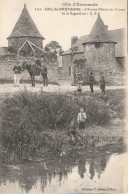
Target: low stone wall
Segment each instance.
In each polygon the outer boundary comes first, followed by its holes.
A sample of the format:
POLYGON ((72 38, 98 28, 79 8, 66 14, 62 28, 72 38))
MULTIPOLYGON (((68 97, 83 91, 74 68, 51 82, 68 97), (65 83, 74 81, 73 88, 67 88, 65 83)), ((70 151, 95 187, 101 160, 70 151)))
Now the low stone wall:
MULTIPOLYGON (((13 67, 15 64, 16 66, 16 61, 0 61, 0 81, 12 81, 14 76, 13 67)), ((57 63, 52 63, 54 64, 44 64, 47 66, 48 70, 48 76, 49 82, 59 83, 58 82, 58 67, 57 63)), ((26 80, 24 81, 28 80, 28 81, 30 80, 30 76, 28 72, 26 71, 28 70, 26 70, 22 72, 21 75, 21 80, 26 80)), ((36 80, 42 81, 43 80, 41 74, 40 76, 36 76, 36 80)))

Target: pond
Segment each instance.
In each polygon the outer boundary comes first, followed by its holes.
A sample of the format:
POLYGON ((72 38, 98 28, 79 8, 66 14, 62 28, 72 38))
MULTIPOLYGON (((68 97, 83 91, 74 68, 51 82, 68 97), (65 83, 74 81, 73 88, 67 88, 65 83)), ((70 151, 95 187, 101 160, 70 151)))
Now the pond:
POLYGON ((8 194, 17 194, 26 193, 31 194, 50 193, 91 193, 95 192, 100 193, 111 193, 115 192, 117 193, 122 192, 123 172, 124 171, 123 167, 123 163, 126 153, 124 152, 109 151, 99 152, 98 151, 94 152, 90 152, 86 153, 81 150, 73 150, 67 158, 66 155, 59 157, 54 157, 50 160, 46 159, 41 161, 24 161, 23 163, 14 165, 0 164, 0 193, 8 194))

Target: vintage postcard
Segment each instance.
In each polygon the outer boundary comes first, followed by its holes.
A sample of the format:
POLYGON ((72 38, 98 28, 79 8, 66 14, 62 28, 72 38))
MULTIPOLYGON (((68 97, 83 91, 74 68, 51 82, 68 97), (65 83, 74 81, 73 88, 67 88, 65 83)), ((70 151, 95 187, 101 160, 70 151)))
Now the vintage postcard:
POLYGON ((127 106, 128 73, 127 66, 127 0, 34 0, 0 0, 0 194, 81 194, 103 193, 111 194, 128 193, 128 162, 127 141, 128 143, 127 106))

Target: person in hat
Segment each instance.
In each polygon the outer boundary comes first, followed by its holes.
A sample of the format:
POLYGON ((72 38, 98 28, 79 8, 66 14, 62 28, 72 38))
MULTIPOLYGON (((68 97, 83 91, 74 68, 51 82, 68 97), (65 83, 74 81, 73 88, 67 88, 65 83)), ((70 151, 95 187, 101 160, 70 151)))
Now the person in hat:
POLYGON ((100 81, 100 88, 102 93, 105 94, 105 86, 106 82, 105 84, 105 79, 103 75, 100 81))
POLYGON ((95 82, 94 77, 92 71, 89 76, 89 81, 91 92, 92 94, 93 92, 93 90, 94 80, 95 82))
POLYGON ((17 62, 17 66, 16 64, 13 68, 14 74, 14 87, 19 87, 20 78, 21 70, 21 65, 20 67, 18 60, 17 62))

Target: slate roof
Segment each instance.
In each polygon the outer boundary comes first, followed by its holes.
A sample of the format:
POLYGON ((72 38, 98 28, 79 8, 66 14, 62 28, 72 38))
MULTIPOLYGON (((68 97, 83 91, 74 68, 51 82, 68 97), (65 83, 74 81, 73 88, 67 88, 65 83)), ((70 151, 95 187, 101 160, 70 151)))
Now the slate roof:
POLYGON ((44 39, 42 35, 40 33, 35 24, 28 11, 26 7, 26 5, 24 5, 24 7, 20 16, 16 24, 13 29, 12 33, 11 34, 8 38, 8 39, 14 37, 37 37, 43 39, 44 39))
POLYGON ((83 44, 89 43, 102 42, 114 42, 116 43, 111 37, 108 32, 108 26, 104 25, 104 24, 100 16, 100 15, 99 13, 96 21, 88 37, 84 43, 83 44))
POLYGON ((115 56, 118 57, 122 57, 126 56, 125 49, 124 50, 125 42, 125 30, 123 27, 122 29, 112 30, 109 31, 110 36, 118 43, 115 45, 115 56))
MULTIPOLYGON (((114 42, 117 42, 117 44, 115 44, 115 56, 117 57, 121 57, 125 56, 124 50, 123 46, 124 48, 124 44, 125 38, 124 40, 125 34, 125 30, 124 28, 120 28, 122 29, 110 30, 109 29, 108 33, 111 38, 111 40, 112 38, 114 42)), ((78 47, 78 49, 76 53, 83 53, 84 51, 83 45, 82 45, 85 41, 86 43, 86 41, 88 37, 88 35, 84 35, 86 36, 82 36, 78 39, 79 40, 75 42, 72 47, 78 47)), ((62 54, 63 55, 67 55, 71 54, 71 48, 69 49, 62 54)))
MULTIPOLYGON (((83 44, 87 43, 100 42, 111 42, 116 43, 115 46, 115 56, 118 57, 122 57, 126 55, 126 53, 124 53, 124 45, 125 29, 121 28, 123 29, 110 30, 108 31, 106 24, 105 26, 100 16, 99 14, 97 18, 97 19, 89 35, 82 36, 71 46, 73 47, 77 47, 77 51, 74 53, 83 53, 84 51, 83 44)), ((71 54, 71 48, 70 48, 61 55, 67 55, 71 54)))

